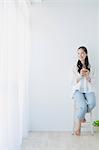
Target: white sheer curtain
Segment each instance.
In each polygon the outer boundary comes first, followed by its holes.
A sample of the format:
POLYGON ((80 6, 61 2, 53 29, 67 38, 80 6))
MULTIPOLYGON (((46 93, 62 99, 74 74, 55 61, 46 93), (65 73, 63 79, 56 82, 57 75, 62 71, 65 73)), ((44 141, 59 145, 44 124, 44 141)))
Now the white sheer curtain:
POLYGON ((29 101, 28 88, 29 66, 29 61, 31 45, 30 23, 29 20, 29 2, 25 0, 0 0, 0 150, 19 150, 22 141, 22 137, 27 135, 28 134, 29 126, 29 101))

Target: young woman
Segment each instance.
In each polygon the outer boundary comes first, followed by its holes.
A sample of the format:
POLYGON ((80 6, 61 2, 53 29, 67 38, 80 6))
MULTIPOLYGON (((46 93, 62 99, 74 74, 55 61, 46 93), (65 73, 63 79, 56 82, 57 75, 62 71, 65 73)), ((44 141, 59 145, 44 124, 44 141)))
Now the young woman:
POLYGON ((93 108, 95 107, 96 103, 94 88, 94 71, 92 67, 89 63, 88 54, 87 48, 83 46, 79 47, 77 51, 78 55, 78 60, 76 66, 74 66, 73 74, 74 76, 73 93, 73 99, 75 100, 77 109, 76 116, 76 124, 75 135, 80 135, 81 123, 86 121, 85 116, 86 113, 92 111, 93 108))

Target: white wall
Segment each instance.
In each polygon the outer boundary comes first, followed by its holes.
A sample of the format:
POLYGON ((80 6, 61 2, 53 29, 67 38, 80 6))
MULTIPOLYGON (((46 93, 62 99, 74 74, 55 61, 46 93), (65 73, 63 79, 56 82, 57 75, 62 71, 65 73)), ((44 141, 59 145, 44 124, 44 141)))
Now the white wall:
POLYGON ((97 39, 97 47, 98 47, 97 51, 96 55, 97 53, 97 115, 98 113, 97 118, 99 121, 99 41, 98 43, 99 35, 99 2, 98 4, 98 22, 97 26, 98 26, 97 39))
POLYGON ((32 34, 33 32, 32 41, 32 46, 31 63, 30 80, 30 84, 31 116, 30 115, 31 122, 31 129, 34 130, 71 130, 72 126, 73 105, 71 97, 71 90, 72 68, 76 60, 76 50, 79 46, 83 45, 87 47, 89 51, 89 56, 92 63, 96 64, 97 39, 97 12, 96 5, 91 5, 86 4, 80 5, 81 4, 75 5, 64 5, 43 4, 39 5, 34 5, 32 11, 32 34))

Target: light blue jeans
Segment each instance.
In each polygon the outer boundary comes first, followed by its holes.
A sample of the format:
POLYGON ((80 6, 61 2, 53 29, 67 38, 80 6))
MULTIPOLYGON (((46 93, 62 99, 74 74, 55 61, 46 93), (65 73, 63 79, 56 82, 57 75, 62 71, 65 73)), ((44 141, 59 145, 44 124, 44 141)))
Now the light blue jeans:
POLYGON ((85 114, 88 112, 92 111, 92 109, 96 106, 96 102, 95 93, 94 92, 86 93, 81 93, 81 92, 77 90, 78 91, 75 91, 74 95, 74 99, 76 103, 77 110, 76 113, 76 117, 80 120, 85 118, 85 114))

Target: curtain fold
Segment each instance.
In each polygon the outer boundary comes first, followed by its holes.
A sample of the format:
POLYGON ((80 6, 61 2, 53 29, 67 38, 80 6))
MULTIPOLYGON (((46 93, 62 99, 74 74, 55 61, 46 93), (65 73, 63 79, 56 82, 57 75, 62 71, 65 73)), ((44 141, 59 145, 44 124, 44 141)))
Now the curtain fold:
POLYGON ((27 1, 23 0, 0 0, 0 149, 3 150, 19 150, 21 144, 23 136, 27 136, 29 128, 29 97, 28 90, 29 70, 29 60, 31 47, 31 43, 30 18, 30 12, 29 14, 30 9, 28 4, 27 1))

